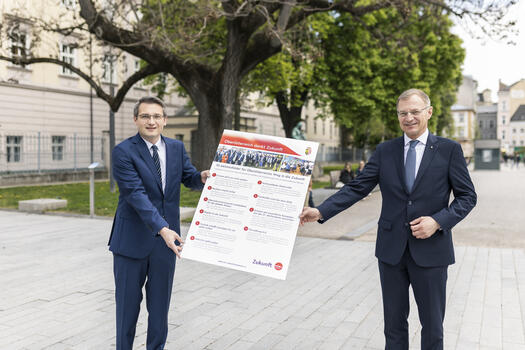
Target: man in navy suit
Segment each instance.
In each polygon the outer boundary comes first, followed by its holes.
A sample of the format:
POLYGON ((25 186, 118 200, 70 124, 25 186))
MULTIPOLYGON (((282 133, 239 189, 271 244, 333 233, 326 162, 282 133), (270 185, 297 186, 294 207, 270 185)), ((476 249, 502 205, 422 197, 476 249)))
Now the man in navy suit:
POLYGON ((379 183, 382 196, 382 208, 379 220, 375 254, 378 259, 383 301, 386 350, 408 349, 409 286, 412 285, 422 327, 421 336, 421 350, 443 349, 443 320, 445 316, 447 267, 455 262, 451 229, 467 215, 476 204, 477 197, 459 144, 451 140, 435 136, 428 131, 427 124, 432 115, 430 100, 422 90, 410 89, 400 94, 397 104, 398 120, 404 136, 380 144, 359 176, 316 208, 305 207, 300 217, 301 223, 315 221, 324 222, 366 196, 379 183), (455 199, 449 204, 451 191, 455 199))
POLYGON ((165 104, 159 99, 154 97, 143 97, 136 104, 133 112, 138 134, 123 141, 113 149, 113 174, 118 184, 120 195, 109 242, 109 249, 113 252, 116 306, 116 349, 128 350, 132 349, 142 296, 142 289, 145 283, 148 317, 147 350, 163 350, 168 329, 168 315, 175 265, 176 256, 180 257, 183 241, 180 236, 179 207, 181 183, 193 189, 201 189, 209 175, 209 171, 198 172, 191 163, 187 155, 182 142, 161 136, 161 132, 166 124, 165 104))

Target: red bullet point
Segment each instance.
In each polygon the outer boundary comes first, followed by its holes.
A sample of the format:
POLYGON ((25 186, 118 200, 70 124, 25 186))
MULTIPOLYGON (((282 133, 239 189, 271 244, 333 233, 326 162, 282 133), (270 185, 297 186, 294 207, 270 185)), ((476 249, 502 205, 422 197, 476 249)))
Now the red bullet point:
POLYGON ((247 231, 248 229, 247 225, 246 227, 245 225, 244 230, 247 231))
POLYGON ((205 211, 202 209, 198 212, 203 213, 205 211))
POLYGON ((262 184, 262 181, 260 180, 259 179, 258 184, 262 184))
POLYGON ((208 190, 211 190, 212 188, 212 186, 208 186, 208 190))
POLYGON ((198 225, 201 223, 198 221, 196 221, 195 224, 198 225))
POLYGON ((212 176, 215 177, 216 175, 216 173, 213 173, 212 176))
POLYGON ((191 235, 190 240, 194 240, 195 238, 196 237, 192 236, 191 235))
POLYGON ((275 264, 275 269, 277 270, 281 270, 283 267, 282 263, 279 262, 275 264))
POLYGON ((259 196, 256 194, 255 193, 253 197, 256 198, 259 196))
POLYGON ((252 212, 254 211, 254 208, 250 208, 249 211, 252 212))
POLYGON ((202 200, 207 201, 208 201, 208 198, 206 197, 202 200))

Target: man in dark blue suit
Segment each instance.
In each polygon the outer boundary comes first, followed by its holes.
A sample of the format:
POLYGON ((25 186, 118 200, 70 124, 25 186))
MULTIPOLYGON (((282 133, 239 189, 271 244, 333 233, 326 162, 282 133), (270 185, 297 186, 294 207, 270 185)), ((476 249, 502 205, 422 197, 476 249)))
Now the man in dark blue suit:
POLYGON ((201 189, 209 175, 209 171, 198 172, 191 163, 187 155, 182 142, 161 136, 162 129, 166 124, 165 104, 159 99, 154 97, 143 97, 136 103, 133 113, 138 134, 123 141, 113 149, 113 174, 118 184, 120 195, 109 242, 109 249, 113 252, 116 306, 116 349, 128 350, 132 349, 142 296, 142 289, 145 284, 148 319, 147 350, 163 350, 168 329, 168 312, 171 295, 176 256, 180 256, 183 241, 179 234, 180 230, 179 207, 181 183, 193 189, 201 189))
POLYGON ((359 176, 316 208, 305 208, 300 217, 301 223, 315 221, 324 222, 366 196, 379 183, 382 196, 382 208, 379 220, 375 254, 378 260, 383 300, 386 350, 408 349, 409 286, 412 285, 422 326, 421 337, 421 350, 443 349, 443 320, 445 316, 447 267, 455 262, 451 229, 467 215, 476 204, 477 197, 459 143, 436 136, 428 132, 427 124, 432 114, 430 99, 422 90, 410 89, 400 94, 397 104, 398 119, 404 136, 380 144, 359 176), (455 199, 449 204, 451 191, 455 199))

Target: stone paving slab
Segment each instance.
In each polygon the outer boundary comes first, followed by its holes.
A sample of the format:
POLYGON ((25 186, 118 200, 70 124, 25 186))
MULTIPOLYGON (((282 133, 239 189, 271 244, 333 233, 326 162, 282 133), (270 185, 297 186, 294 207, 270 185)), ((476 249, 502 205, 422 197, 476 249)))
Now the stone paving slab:
MULTIPOLYGON (((169 321, 168 349, 384 349, 381 296, 373 243, 298 237, 286 282, 186 260, 177 262, 169 321)), ((0 349, 114 349, 114 289, 112 273, 112 256, 106 245, 112 222, 108 220, 53 216, 0 211, 0 349)), ((445 325, 445 349, 525 349, 525 255, 522 249, 467 247, 456 248, 457 263, 449 268, 448 303, 445 325)), ((410 321, 411 349, 418 349, 420 328, 417 316, 417 308, 412 298, 410 321)), ((145 349, 147 313, 143 305, 137 329, 135 349, 145 349)))

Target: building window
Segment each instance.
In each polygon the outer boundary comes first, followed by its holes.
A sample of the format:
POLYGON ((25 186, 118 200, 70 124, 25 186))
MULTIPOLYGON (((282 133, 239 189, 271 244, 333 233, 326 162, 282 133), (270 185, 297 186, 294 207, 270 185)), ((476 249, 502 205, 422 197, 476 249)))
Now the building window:
MULTIPOLYGON (((62 44, 61 47, 61 60, 74 66, 76 62, 75 55, 76 57, 76 50, 75 45, 62 44)), ((63 66, 61 68, 61 73, 65 75, 74 75, 75 73, 63 66)))
POLYGON ((459 113, 459 123, 464 123, 464 113, 459 113))
POLYGON ((502 101, 502 111, 506 111, 506 101, 502 101))
POLYGON ((175 139, 182 141, 184 141, 184 134, 176 134, 175 137, 175 139))
POLYGON ((502 124, 504 125, 506 122, 506 117, 504 116, 502 116, 502 124))
POLYGON ((502 130, 502 138, 504 141, 505 137, 505 132, 506 131, 502 130))
POLYGON ((52 136, 52 160, 55 161, 62 161, 64 158, 64 152, 65 136, 52 136))
POLYGON ((9 163, 20 162, 21 160, 21 150, 22 136, 7 136, 6 138, 6 142, 7 150, 6 148, 7 162, 9 163))
POLYGON ((260 123, 259 128, 260 129, 259 132, 260 134, 264 134, 263 129, 263 125, 264 124, 260 123))
POLYGON ((524 133, 525 131, 524 127, 523 129, 522 127, 520 130, 521 133, 524 133))
POLYGON ((104 82, 111 83, 116 83, 116 74, 115 76, 116 69, 115 64, 116 66, 116 57, 115 55, 105 54, 102 63, 103 67, 103 74, 102 78, 104 82))
POLYGON ((494 128, 495 124, 493 120, 490 120, 489 123, 489 128, 492 128, 490 129, 494 128))
POLYGON ((322 135, 324 136, 326 132, 326 122, 327 121, 323 120, 322 125, 323 130, 322 131, 322 135))
POLYGON ((482 128, 483 128, 483 120, 479 120, 479 127, 482 128))
POLYGON ((463 137, 464 135, 464 128, 462 127, 458 127, 458 137, 463 137))
POLYGON ((330 124, 330 136, 332 139, 333 135, 333 126, 334 125, 330 124))
POLYGON ((516 133, 516 129, 514 127, 513 129, 513 133, 516 133))
POLYGON ((522 139, 520 142, 521 147, 522 146, 524 145, 524 141, 522 139))
POLYGON ((11 58, 27 58, 29 55, 29 37, 27 32, 21 29, 19 25, 16 25, 11 29, 9 37, 11 42, 11 58))
POLYGON ((77 1, 75 0, 61 0, 62 5, 69 9, 73 9, 77 7, 76 6, 77 1))
POLYGON ((305 131, 304 129, 305 135, 308 131, 308 121, 309 117, 307 114, 305 117, 304 123, 305 131))
POLYGON ((513 140, 512 143, 514 145, 516 145, 516 140, 513 140))
POLYGON ((317 132, 318 124, 317 126, 318 121, 316 118, 314 121, 314 133, 316 136, 317 132))

